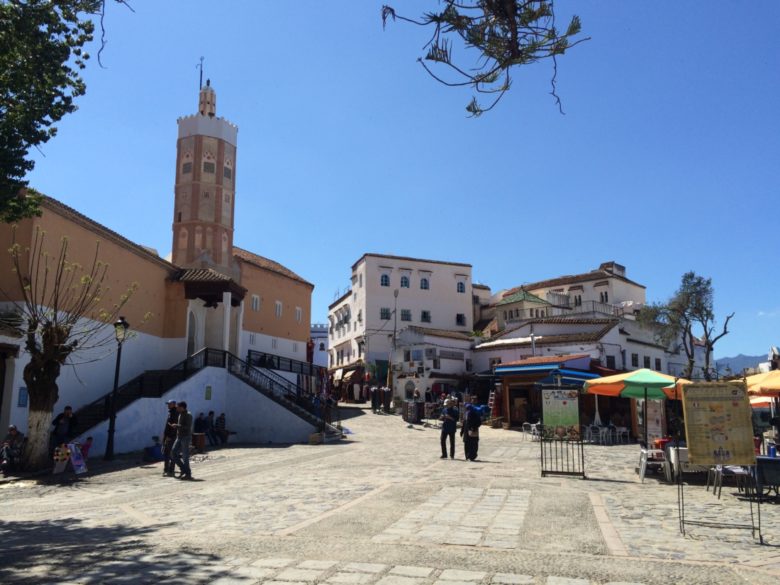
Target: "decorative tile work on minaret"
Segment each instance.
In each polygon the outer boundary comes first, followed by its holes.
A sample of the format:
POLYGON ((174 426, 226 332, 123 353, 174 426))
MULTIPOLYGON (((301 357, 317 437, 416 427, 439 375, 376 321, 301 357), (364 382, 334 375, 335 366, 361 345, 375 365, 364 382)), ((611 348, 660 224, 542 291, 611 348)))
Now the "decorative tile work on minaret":
POLYGON ((235 181, 236 163, 237 127, 223 118, 216 117, 216 93, 208 81, 200 90, 198 113, 178 119, 177 166, 176 174, 172 256, 173 263, 183 267, 214 268, 226 274, 232 274, 235 181))

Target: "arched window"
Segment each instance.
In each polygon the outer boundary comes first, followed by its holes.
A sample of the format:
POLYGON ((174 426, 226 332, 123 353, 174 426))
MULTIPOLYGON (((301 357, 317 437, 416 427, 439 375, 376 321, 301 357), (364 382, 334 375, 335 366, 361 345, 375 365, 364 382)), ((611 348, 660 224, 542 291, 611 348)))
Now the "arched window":
POLYGON ((458 282, 457 285, 457 292, 460 293, 465 293, 466 291, 465 283, 462 282, 458 282))
POLYGON ((425 290, 429 290, 430 286, 428 278, 422 278, 420 281, 420 289, 425 290))
POLYGON ((380 278, 380 285, 384 287, 389 287, 390 285, 390 279, 389 275, 385 274, 382 274, 380 278))
POLYGON ((325 344, 324 342, 319 344, 319 351, 325 351, 325 344))
POLYGON ((402 276, 400 280, 400 287, 403 288, 409 288, 410 286, 410 282, 409 277, 406 276, 402 276))

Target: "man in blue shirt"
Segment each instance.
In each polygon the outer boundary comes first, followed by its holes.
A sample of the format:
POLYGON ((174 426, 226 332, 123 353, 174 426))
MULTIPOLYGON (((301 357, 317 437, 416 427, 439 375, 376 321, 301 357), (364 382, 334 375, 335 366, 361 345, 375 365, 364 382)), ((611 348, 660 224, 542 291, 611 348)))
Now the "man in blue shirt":
POLYGON ((447 456, 447 450, 446 446, 447 440, 449 437, 450 449, 450 458, 454 460, 455 452, 455 435, 457 426, 457 422, 459 418, 459 412, 452 399, 445 399, 444 406, 441 416, 442 425, 441 436, 440 440, 442 453, 441 458, 446 460, 447 456))

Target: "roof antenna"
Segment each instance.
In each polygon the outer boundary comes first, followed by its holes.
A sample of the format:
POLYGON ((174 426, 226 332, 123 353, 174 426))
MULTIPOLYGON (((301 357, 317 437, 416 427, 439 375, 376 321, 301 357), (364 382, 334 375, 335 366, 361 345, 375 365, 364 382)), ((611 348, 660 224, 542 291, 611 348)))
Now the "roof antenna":
POLYGON ((200 63, 195 67, 200 70, 199 77, 199 90, 202 89, 203 83, 203 64, 204 58, 202 55, 200 58, 200 63))

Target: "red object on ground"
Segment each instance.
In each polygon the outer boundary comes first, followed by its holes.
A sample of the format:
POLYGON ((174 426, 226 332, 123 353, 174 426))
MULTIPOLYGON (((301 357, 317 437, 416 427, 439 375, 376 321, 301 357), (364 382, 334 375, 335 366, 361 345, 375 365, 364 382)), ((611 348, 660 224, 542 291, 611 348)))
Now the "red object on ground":
POLYGON ((656 448, 662 450, 664 450, 667 444, 668 444, 673 441, 672 440, 671 438, 659 438, 661 439, 656 439, 654 442, 656 448))

